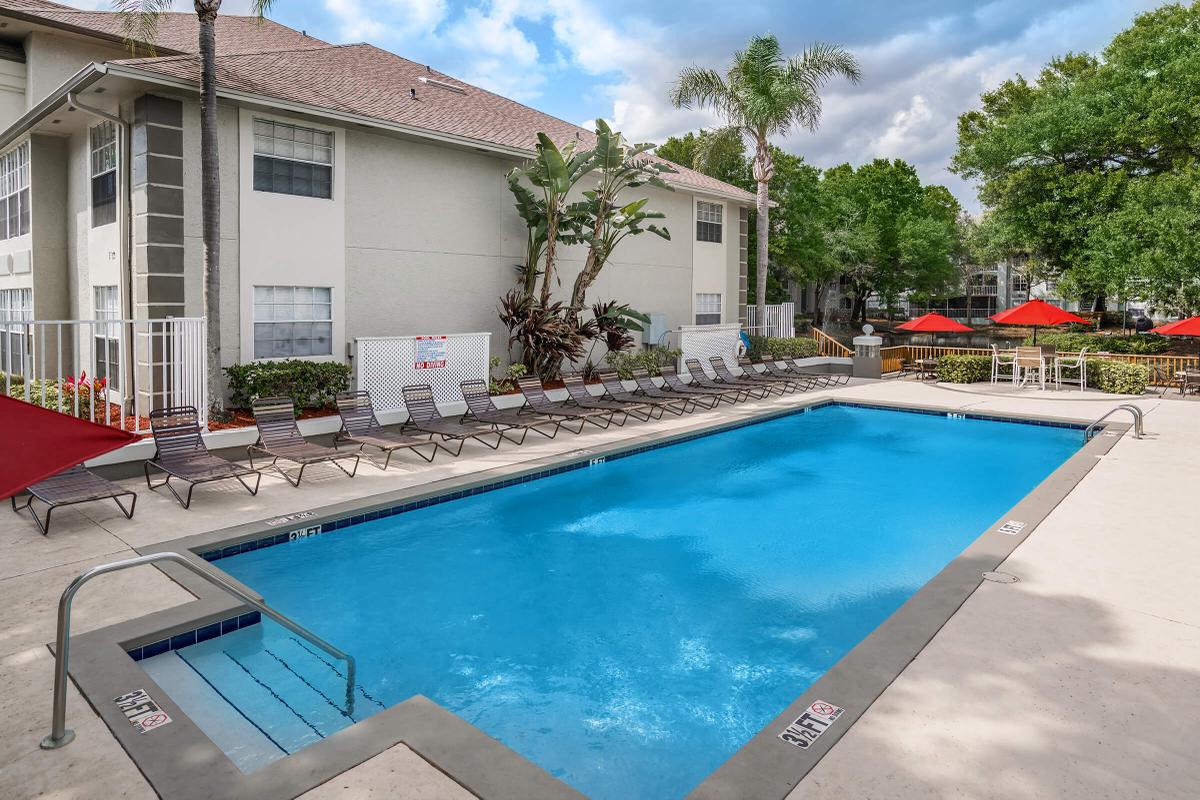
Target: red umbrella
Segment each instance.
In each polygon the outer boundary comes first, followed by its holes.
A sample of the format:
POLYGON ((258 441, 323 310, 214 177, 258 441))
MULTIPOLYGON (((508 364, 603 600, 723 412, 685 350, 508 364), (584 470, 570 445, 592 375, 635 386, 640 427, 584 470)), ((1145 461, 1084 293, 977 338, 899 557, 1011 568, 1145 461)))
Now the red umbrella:
POLYGON ((1200 316, 1197 316, 1165 324, 1155 328, 1151 332, 1164 335, 1187 336, 1200 336, 1200 316))
POLYGON ((973 329, 938 313, 930 312, 897 326, 897 329, 913 332, 972 332, 973 329))
POLYGON ((993 321, 1004 324, 1032 326, 1034 330, 1034 342, 1036 343, 1037 330, 1038 326, 1052 326, 1070 323, 1090 324, 1089 320, 1038 299, 1034 299, 1012 308, 998 313, 990 317, 993 321))
POLYGON ((139 438, 134 434, 0 395, 0 438, 7 456, 0 459, 0 498, 6 498, 62 470, 118 448, 139 438))

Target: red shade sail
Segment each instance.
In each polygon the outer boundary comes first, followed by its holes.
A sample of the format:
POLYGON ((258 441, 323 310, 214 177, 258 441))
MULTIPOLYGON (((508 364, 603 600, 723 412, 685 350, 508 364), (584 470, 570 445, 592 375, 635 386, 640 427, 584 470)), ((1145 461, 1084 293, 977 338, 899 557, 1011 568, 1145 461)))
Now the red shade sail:
POLYGON ((1034 299, 991 316, 990 319, 998 323, 1005 324, 1033 326, 1051 326, 1072 323, 1090 324, 1089 320, 1038 299, 1034 299))
POLYGON ((0 461, 0 498, 6 498, 62 470, 116 449, 140 438, 132 433, 98 424, 0 395, 0 449, 4 454, 0 461))
POLYGON ((1165 324, 1153 329, 1152 332, 1164 335, 1187 336, 1200 336, 1200 316, 1198 316, 1165 324))
POLYGON ((941 314, 930 312, 897 326, 898 329, 913 332, 972 332, 973 329, 941 314))

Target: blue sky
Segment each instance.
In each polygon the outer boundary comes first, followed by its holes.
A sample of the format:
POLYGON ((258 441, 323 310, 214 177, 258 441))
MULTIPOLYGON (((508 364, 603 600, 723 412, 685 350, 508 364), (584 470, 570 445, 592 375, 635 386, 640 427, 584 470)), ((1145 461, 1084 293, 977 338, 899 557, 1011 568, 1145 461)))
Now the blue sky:
MULTIPOLYGON (((858 87, 835 82, 826 90, 822 126, 815 134, 800 130, 777 144, 821 167, 899 156, 915 164, 925 181, 946 184, 971 211, 978 208, 973 189, 945 170, 954 149, 956 116, 977 103, 980 92, 1019 72, 1032 76, 1051 56, 1071 51, 1097 51, 1140 12, 1161 5, 1161 0, 805 0, 747 3, 701 0, 686 3, 603 0, 276 0, 271 17, 334 43, 366 41, 579 124, 603 116, 634 140, 659 142, 667 136, 715 123, 707 113, 672 109, 665 96, 680 68, 693 63, 720 68, 753 33, 772 32, 793 53, 815 40, 835 42, 851 49, 863 64, 864 80, 858 87)), ((248 0, 224 0, 223 12, 244 13, 248 0)), ((73 0, 79 7, 106 8, 107 0, 73 0)), ((192 0, 175 0, 179 10, 192 10, 192 0)))

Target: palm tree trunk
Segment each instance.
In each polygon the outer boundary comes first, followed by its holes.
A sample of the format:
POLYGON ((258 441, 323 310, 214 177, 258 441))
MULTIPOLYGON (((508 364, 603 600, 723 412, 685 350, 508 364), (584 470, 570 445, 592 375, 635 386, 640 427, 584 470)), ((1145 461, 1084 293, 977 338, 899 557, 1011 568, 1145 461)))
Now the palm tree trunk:
POLYGON ((215 22, 220 2, 204 3, 196 2, 196 8, 199 20, 199 48, 201 60, 201 178, 203 263, 205 286, 205 314, 207 322, 207 383, 209 408, 217 413, 223 410, 223 382, 221 378, 220 273, 220 188, 215 60, 215 22))
MULTIPOLYGON (((768 265, 769 207, 769 182, 760 179, 757 183, 756 212, 756 290, 757 322, 761 326, 766 324, 766 300, 768 265)), ((765 330, 758 332, 765 336, 765 330)))

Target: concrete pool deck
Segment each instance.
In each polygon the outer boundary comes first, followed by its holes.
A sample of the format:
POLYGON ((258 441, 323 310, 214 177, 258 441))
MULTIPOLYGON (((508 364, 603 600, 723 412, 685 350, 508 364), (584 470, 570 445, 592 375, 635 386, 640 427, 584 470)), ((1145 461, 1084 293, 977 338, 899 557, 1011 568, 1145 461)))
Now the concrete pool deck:
MULTIPOLYGON (((1200 771, 1188 747, 1200 732, 1200 621, 1196 588, 1186 568, 1200 552, 1188 525, 1200 468, 1200 403, 1147 397, 1136 401, 1147 413, 1147 439, 1123 438, 1000 568, 1023 579, 1014 585, 984 584, 796 789, 791 797, 1185 797, 1200 794, 1200 771), (1155 471, 1162 464, 1172 464, 1171 475, 1155 471)), ((467 446, 471 456, 427 466, 404 460, 384 473, 366 466, 352 482, 334 470, 318 471, 299 491, 268 477, 258 498, 249 498, 237 486, 199 488, 192 510, 186 513, 169 498, 139 488, 139 511, 132 522, 102 504, 63 511, 50 538, 43 538, 27 520, 10 515, 0 526, 0 684, 5 712, 0 725, 0 797, 154 797, 154 793, 109 731, 72 687, 68 718, 79 739, 64 750, 42 753, 36 744, 48 727, 52 659, 44 643, 52 639, 56 598, 71 577, 97 563, 134 555, 132 548, 420 484, 691 425, 701 419, 731 419, 824 396, 990 413, 1093 419, 1121 401, 1113 396, 919 384, 911 381, 885 381, 734 407, 712 413, 488 451, 467 446)), ((307 793, 311 797, 467 797, 469 793, 401 744, 307 793)), ((191 601, 191 595, 156 569, 144 568, 102 578, 82 592, 76 606, 76 633, 191 601)))

